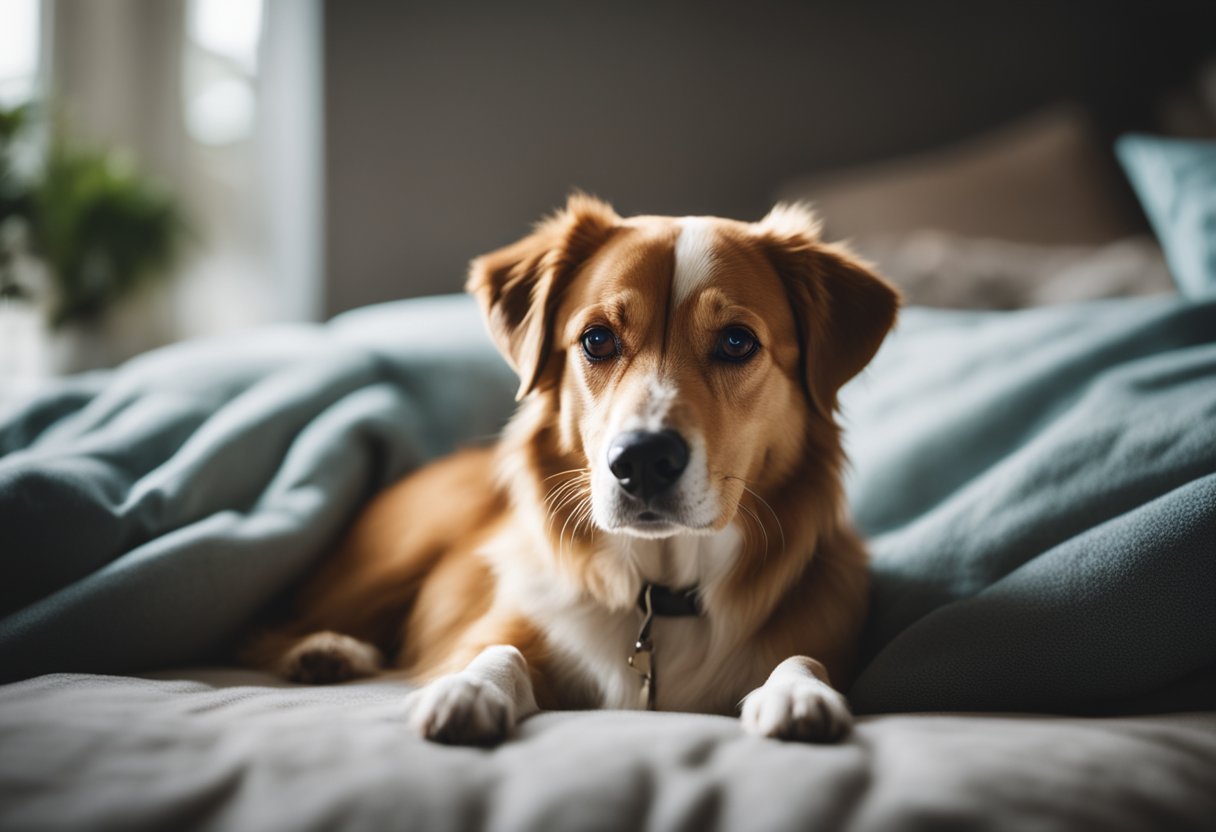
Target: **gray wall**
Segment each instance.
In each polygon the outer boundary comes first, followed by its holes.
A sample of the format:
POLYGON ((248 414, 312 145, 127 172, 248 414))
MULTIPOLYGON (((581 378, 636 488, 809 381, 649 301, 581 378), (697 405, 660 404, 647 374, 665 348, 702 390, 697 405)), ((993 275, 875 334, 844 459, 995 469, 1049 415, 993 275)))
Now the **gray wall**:
POLYGON ((757 2, 728 6, 685 0, 663 3, 410 3, 332 0, 325 5, 328 312, 382 300, 459 289, 469 258, 516 238, 576 186, 610 199, 624 212, 760 216, 783 180, 800 174, 919 149, 970 133, 1060 99, 1080 100, 1110 129, 1146 122, 1150 93, 1184 77, 1204 38, 1216 3, 1087 3, 1013 4, 996 17, 977 3, 757 2))

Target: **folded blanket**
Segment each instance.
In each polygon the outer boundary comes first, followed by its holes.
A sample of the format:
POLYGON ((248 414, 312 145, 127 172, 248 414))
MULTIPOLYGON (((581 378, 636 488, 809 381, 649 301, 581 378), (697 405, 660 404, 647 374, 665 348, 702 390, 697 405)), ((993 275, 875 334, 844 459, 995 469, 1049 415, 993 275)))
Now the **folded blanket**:
MULTIPOLYGON (((1216 660, 1216 305, 1154 297, 999 314, 909 310, 872 367, 843 397, 853 468, 849 491, 860 523, 873 537, 874 605, 863 667, 850 696, 861 711, 936 709, 1080 710, 1119 707, 1211 673, 1216 660)), ((288 327, 243 338, 190 343, 151 353, 110 374, 70 379, 0 419, 0 679, 17 679, 53 670, 121 672, 204 660, 329 547, 365 497, 431 456, 496 432, 511 411, 513 379, 492 350, 468 299, 444 298, 384 305, 345 315, 327 325, 288 327)))
POLYGON ((465 442, 495 434, 511 411, 516 382, 492 348, 470 299, 446 298, 369 309, 320 326, 283 327, 243 337, 185 343, 136 358, 106 378, 70 379, 0 421, 0 616, 0 680, 10 680, 54 670, 127 671, 204 660, 333 544, 360 503, 410 469, 465 442))

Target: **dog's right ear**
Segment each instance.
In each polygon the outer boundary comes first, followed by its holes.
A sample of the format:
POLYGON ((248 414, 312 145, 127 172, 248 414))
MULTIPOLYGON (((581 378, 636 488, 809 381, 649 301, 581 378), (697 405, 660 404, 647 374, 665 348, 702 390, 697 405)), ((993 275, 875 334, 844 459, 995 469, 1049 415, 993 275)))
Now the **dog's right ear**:
POLYGON ((564 209, 538 223, 532 234, 513 244, 478 258, 472 262, 466 288, 478 300, 494 343, 521 379, 517 401, 536 388, 552 347, 553 318, 562 293, 577 270, 611 235, 620 219, 610 205, 590 196, 576 192, 570 196, 564 209))

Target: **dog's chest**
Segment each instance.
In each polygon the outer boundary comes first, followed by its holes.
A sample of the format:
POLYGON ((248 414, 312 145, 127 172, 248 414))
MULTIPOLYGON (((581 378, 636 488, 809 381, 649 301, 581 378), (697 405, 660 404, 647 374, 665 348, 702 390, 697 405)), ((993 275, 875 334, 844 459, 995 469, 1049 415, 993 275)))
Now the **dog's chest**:
MULTIPOLYGON (((651 626, 652 658, 657 710, 730 712, 747 689, 737 691, 749 675, 736 644, 729 644, 706 617, 655 618, 651 626)), ((559 677, 592 695, 594 707, 633 709, 645 708, 642 677, 628 662, 644 618, 640 612, 613 613, 591 603, 556 611, 542 621, 561 665, 559 677)))
MULTIPOLYGON (((712 612, 697 616, 654 616, 649 633, 653 649, 652 662, 657 709, 732 713, 739 698, 750 689, 751 663, 728 623, 711 619, 712 612)), ((645 708, 642 676, 628 663, 645 617, 640 609, 611 610, 592 600, 567 598, 537 610, 539 622, 545 629, 561 665, 560 678, 590 693, 593 706, 612 708, 645 708)), ((679 587, 698 586, 705 588, 722 579, 734 563, 740 542, 738 532, 730 527, 720 534, 661 541, 627 541, 620 552, 606 551, 604 556, 618 558, 640 572, 639 589, 645 579, 679 587)))

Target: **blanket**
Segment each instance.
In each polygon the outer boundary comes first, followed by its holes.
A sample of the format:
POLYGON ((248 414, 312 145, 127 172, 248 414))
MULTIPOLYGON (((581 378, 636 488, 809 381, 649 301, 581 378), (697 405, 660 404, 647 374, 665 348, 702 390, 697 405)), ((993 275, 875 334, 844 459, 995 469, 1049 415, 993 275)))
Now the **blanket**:
POLYGON ((231 671, 197 671, 172 680, 55 673, 0 688, 0 828, 8 830, 256 830, 263 832, 418 830, 773 830, 1190 830, 1210 828, 1216 813, 1216 713, 1103 718, 1009 715, 884 715, 861 718, 849 742, 829 746, 773 742, 743 735, 736 720, 716 716, 618 711, 544 713, 521 723, 516 737, 492 751, 427 744, 406 727, 400 687, 386 680, 327 687, 284 686, 261 674, 231 671))
MULTIPOLYGON (((1135 709, 1169 694, 1210 695, 1216 648, 1216 305, 1168 297, 1106 301, 1002 314, 909 309, 869 371, 846 389, 842 404, 852 462, 849 493, 859 523, 872 539, 875 593, 863 660, 851 697, 859 711, 1000 709, 1074 711, 1135 709)), ((225 340, 187 343, 146 355, 112 373, 69 379, 0 415, 0 679, 13 680, 55 671, 119 673, 203 661, 215 656, 255 613, 295 581, 330 547, 367 496, 434 455, 494 435, 512 410, 513 378, 489 345, 469 299, 445 298, 385 305, 343 315, 326 325, 286 327, 225 340)))

